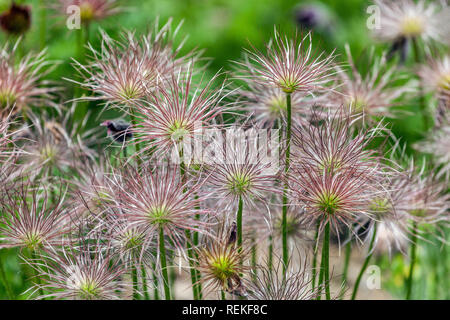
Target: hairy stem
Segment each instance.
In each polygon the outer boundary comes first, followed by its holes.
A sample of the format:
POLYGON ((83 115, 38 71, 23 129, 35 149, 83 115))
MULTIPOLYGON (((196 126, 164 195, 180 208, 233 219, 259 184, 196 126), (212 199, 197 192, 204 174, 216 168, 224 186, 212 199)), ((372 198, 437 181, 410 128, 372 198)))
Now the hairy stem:
MULTIPOLYGON (((239 198, 238 204, 237 219, 237 228, 238 238, 237 240, 238 250, 242 250, 243 235, 242 234, 242 222, 243 204, 243 200, 241 195, 239 198)), ((242 260, 241 263, 242 265, 242 260)))
POLYGON ((319 235, 320 221, 317 221, 315 234, 314 241, 314 248, 312 266, 312 287, 314 290, 316 283, 316 278, 317 270, 316 272, 317 266, 317 257, 319 246, 319 242, 318 244, 319 239, 319 235))
MULTIPOLYGON (((196 271, 196 276, 197 288, 198 298, 201 300, 203 298, 201 282, 200 281, 201 275, 199 270, 198 269, 194 269, 195 273, 196 271)), ((193 235, 193 241, 194 247, 197 247, 199 243, 199 235, 197 231, 195 231, 193 235)), ((195 265, 197 265, 199 260, 199 257, 197 252, 194 252, 195 258, 195 262, 194 260, 195 265)), ((200 220, 200 215, 198 214, 196 214, 195 218, 197 219, 195 220, 200 220)), ((196 197, 198 197, 197 194, 196 197)))
POLYGON ((159 249, 161 268, 162 272, 165 297, 166 300, 171 300, 170 287, 169 283, 169 279, 167 270, 166 253, 165 247, 164 232, 163 228, 161 227, 159 231, 159 249))
POLYGON ((46 30, 47 28, 46 24, 47 16, 46 18, 47 9, 45 4, 45 0, 40 0, 39 3, 40 16, 39 21, 40 26, 39 24, 40 33, 39 31, 40 37, 40 50, 43 50, 46 44, 46 30))
MULTIPOLYGON (((34 268, 33 267, 35 277, 36 279, 36 284, 37 284, 39 289, 38 290, 40 296, 43 296, 44 294, 44 292, 41 286, 41 283, 38 271, 34 268)), ((32 261, 36 261, 38 260, 37 257, 35 250, 31 250, 30 252, 30 256, 32 261)))
POLYGON ((360 282, 364 273, 373 254, 373 248, 376 237, 377 231, 377 223, 375 223, 374 226, 373 234, 370 242, 368 250, 369 252, 366 258, 358 276, 354 287, 352 295, 351 300, 355 300, 359 287, 360 282))
POLYGON ((269 241, 268 250, 268 266, 269 274, 271 274, 273 269, 273 240, 272 235, 270 235, 268 241, 269 241))
POLYGON ((139 295, 138 290, 139 292, 138 286, 138 282, 137 269, 135 265, 134 264, 131 268, 132 281, 133 291, 133 300, 139 300, 139 295))
MULTIPOLYGON (((79 63, 83 64, 85 60, 85 46, 88 40, 86 36, 88 33, 87 26, 83 25, 80 29, 76 30, 76 51, 77 59, 79 63)), ((77 103, 77 108, 74 114, 74 120, 81 122, 87 113, 88 109, 89 101, 81 101, 77 103)), ((84 96, 84 91, 82 87, 76 86, 74 94, 76 98, 84 96)))
MULTIPOLYGON (((192 239, 191 234, 189 230, 185 230, 186 240, 187 251, 190 269, 190 273, 194 300, 200 300, 199 294, 198 280, 198 274, 196 268, 195 269, 194 255, 191 244, 192 239)), ((186 178, 185 174, 186 170, 184 161, 183 160, 183 152, 184 151, 180 150, 180 173, 183 183, 185 183, 186 178)), ((187 192, 184 189, 183 192, 187 192)))
POLYGON ((416 261, 417 247, 417 224, 418 223, 414 222, 412 232, 410 253, 411 257, 409 273, 407 281, 407 287, 406 300, 410 300, 411 299, 413 283, 413 277, 414 269, 416 261))
MULTIPOLYGON (((351 239, 349 239, 347 245, 346 243, 345 254, 344 266, 343 275, 343 286, 346 286, 347 284, 347 280, 349 263, 351 255, 352 247, 351 243, 351 239)), ((340 298, 342 299, 343 297, 343 293, 340 298)))
MULTIPOLYGON (((325 260, 321 259, 320 269, 319 278, 317 284, 318 287, 321 287, 323 282, 324 274, 324 268, 323 263, 324 265, 324 261, 325 260)), ((319 294, 318 296, 317 294, 316 300, 321 300, 321 294, 319 294)), ((319 291, 322 292, 322 289, 319 291)), ((322 249, 323 251, 323 247, 322 245, 322 249)))
POLYGON ((322 254, 323 276, 323 283, 325 288, 326 298, 327 300, 331 300, 330 290, 329 275, 329 246, 330 230, 330 226, 328 221, 325 226, 324 233, 324 237, 322 250, 322 254))
POLYGON ((0 256, 0 276, 6 291, 8 298, 11 300, 15 299, 15 296, 11 288, 7 279, 3 264, 3 261, 1 261, 1 253, 0 256))
MULTIPOLYGON (((420 107, 423 119, 423 122, 425 131, 429 130, 430 118, 429 120, 429 115, 426 108, 424 92, 423 86, 423 82, 421 81, 420 80, 419 87, 419 91, 420 107)), ((418 43, 415 37, 412 41, 412 43, 414 54, 415 62, 418 64, 422 63, 421 62, 421 57, 420 55, 418 43)))
POLYGON ((252 279, 255 283, 257 279, 257 251, 256 236, 254 231, 252 234, 252 242, 251 255, 252 273, 252 279))
POLYGON ((191 242, 191 235, 189 230, 185 230, 187 251, 190 269, 190 273, 193 292, 193 296, 194 300, 199 300, 197 282, 196 278, 197 276, 193 260, 193 254, 191 245, 190 240, 191 242))
MULTIPOLYGON (((287 180, 284 185, 283 196, 282 219, 282 239, 283 261, 283 269, 285 272, 287 267, 288 261, 288 256, 287 233, 287 208, 288 202, 287 195, 288 189, 287 180)), ((286 140, 285 163, 285 173, 286 179, 289 170, 290 162, 290 154, 291 132, 291 124, 292 120, 291 109, 291 93, 286 93, 287 115, 287 127, 285 128, 286 132, 286 140)))
POLYGON ((156 264, 154 261, 153 266, 153 277, 154 295, 154 300, 158 300, 160 299, 159 294, 159 284, 158 277, 156 271, 156 264))
MULTIPOLYGON (((134 108, 131 106, 129 106, 129 111, 131 122, 133 128, 136 128, 137 122, 137 121, 134 108)), ((137 158, 137 162, 140 167, 141 164, 141 160, 139 156, 141 149, 140 145, 137 141, 135 144, 136 148, 137 158)))
POLYGON ((147 280, 147 275, 144 264, 141 268, 141 272, 142 282, 144 297, 145 300, 150 300, 148 289, 147 280))

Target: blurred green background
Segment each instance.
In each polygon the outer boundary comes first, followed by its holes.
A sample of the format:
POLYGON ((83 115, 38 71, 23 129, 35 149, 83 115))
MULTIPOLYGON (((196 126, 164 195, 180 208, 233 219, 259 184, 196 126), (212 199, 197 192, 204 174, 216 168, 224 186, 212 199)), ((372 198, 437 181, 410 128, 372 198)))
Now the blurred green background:
MULTIPOLYGON (((183 25, 177 38, 178 42, 188 35, 182 54, 196 48, 205 50, 205 56, 213 59, 205 71, 210 76, 220 70, 225 71, 232 69, 232 61, 241 59, 243 48, 249 48, 249 42, 261 49, 273 34, 274 26, 287 33, 291 33, 299 26, 295 19, 297 7, 310 3, 317 3, 328 15, 327 21, 328 27, 315 32, 313 38, 317 49, 331 51, 336 48, 339 60, 345 61, 344 44, 349 43, 353 54, 356 58, 375 45, 377 52, 388 49, 388 45, 374 42, 366 25, 367 15, 366 8, 372 2, 364 0, 349 0, 341 1, 333 0, 311 1, 287 0, 128 0, 119 2, 123 9, 121 13, 91 25, 88 39, 94 47, 98 48, 100 37, 98 28, 102 28, 113 37, 117 37, 122 30, 135 30, 139 33, 144 33, 152 27, 155 20, 158 16, 162 25, 171 16, 175 25, 182 21, 183 25)), ((71 57, 77 56, 76 39, 76 32, 65 28, 65 16, 54 10, 47 11, 47 46, 50 59, 61 62, 58 66, 48 77, 61 83, 65 88, 62 100, 66 101, 73 97, 74 86, 61 78, 77 78, 77 73, 71 65, 71 57)), ((414 298, 450 298, 448 269, 450 256, 448 249, 443 250, 436 244, 427 244, 420 249, 420 258, 423 264, 419 264, 416 274, 418 284, 415 288, 414 298)), ((415 153, 410 145, 423 137, 423 126, 417 103, 412 100, 411 104, 400 106, 409 110, 413 114, 397 119, 391 119, 393 133, 406 144, 408 153, 415 153)), ((389 270, 389 274, 382 273, 385 288, 398 298, 404 298, 403 284, 408 268, 408 262, 400 257, 393 257, 392 261, 381 258, 382 270, 389 270)), ((2 257, 8 256, 6 267, 8 275, 13 282, 16 293, 23 292, 28 286, 22 279, 17 250, 0 250, 2 257)), ((32 6, 32 28, 24 37, 24 52, 39 49, 39 27, 38 0, 32 1, 16 1, 16 3, 25 3, 32 6)), ((0 13, 9 7, 11 0, 0 0, 0 13)), ((9 37, 0 32, 0 43, 4 43, 9 37)), ((92 116, 91 125, 97 125, 102 121, 92 116)), ((5 298, 4 289, 0 284, 0 298, 5 298)), ((98 110, 96 102, 92 102, 89 109, 98 110)), ((367 64, 360 64, 363 71, 371 67, 367 64)), ((44 2, 53 5, 58 2, 53 0, 44 2)), ((114 115, 106 113, 102 117, 107 118, 114 115)), ((412 61, 408 61, 406 66, 412 66, 412 61)))

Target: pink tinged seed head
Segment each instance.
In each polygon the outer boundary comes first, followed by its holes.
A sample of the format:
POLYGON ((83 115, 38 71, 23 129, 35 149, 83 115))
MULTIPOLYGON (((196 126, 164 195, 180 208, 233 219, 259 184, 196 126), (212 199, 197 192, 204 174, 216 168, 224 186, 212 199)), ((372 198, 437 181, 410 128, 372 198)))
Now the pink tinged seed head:
POLYGON ((139 102, 136 106, 139 121, 135 130, 136 134, 136 142, 144 146, 141 151, 145 152, 156 147, 159 152, 155 153, 160 156, 172 151, 173 147, 179 146, 181 142, 193 139, 204 130, 215 128, 214 119, 225 112, 229 106, 224 101, 226 94, 224 94, 225 82, 217 88, 212 88, 219 74, 217 74, 205 84, 194 83, 192 69, 189 69, 186 74, 180 73, 173 75, 162 85, 150 94, 147 102, 139 102))
POLYGON ((7 42, 4 47, 0 49, 0 115, 6 115, 13 111, 14 113, 21 112, 25 112, 30 113, 32 109, 30 108, 44 105, 56 107, 58 106, 52 102, 53 93, 60 89, 56 87, 49 87, 41 79, 53 69, 47 66, 51 63, 45 60, 46 52, 43 51, 37 54, 30 53, 25 56, 17 63, 15 63, 16 52, 19 45, 19 39, 12 48, 7 42))
POLYGON ((116 14, 121 10, 118 6, 117 0, 59 0, 59 4, 56 6, 62 14, 67 15, 73 13, 73 6, 79 7, 80 21, 83 25, 87 25, 94 21, 98 21, 103 19, 109 16, 116 14))
POLYGON ((448 37, 445 33, 445 28, 441 28, 448 22, 449 13, 447 8, 441 7, 438 3, 428 2, 424 0, 415 1, 411 0, 388 1, 386 0, 373 0, 379 10, 379 26, 373 29, 374 36, 379 39, 385 41, 394 41, 400 38, 411 39, 419 39, 426 42, 433 40, 442 42, 446 41, 448 37))
POLYGON ((159 233, 161 228, 177 248, 184 248, 185 230, 207 233, 209 224, 208 220, 212 213, 210 210, 202 209, 201 204, 209 195, 199 192, 203 182, 196 182, 190 179, 185 181, 180 178, 180 168, 176 166, 169 166, 163 165, 155 168, 148 166, 138 169, 134 167, 127 167, 121 172, 114 172, 109 184, 115 202, 109 206, 120 210, 120 215, 126 220, 130 227, 138 228, 145 236, 144 249, 148 247, 159 233))
POLYGON ((60 248, 52 247, 38 256, 39 259, 29 261, 28 264, 37 271, 38 276, 43 283, 35 286, 35 292, 39 288, 44 289, 46 293, 37 299, 53 298, 57 299, 80 300, 113 300, 124 299, 131 286, 128 281, 122 280, 126 270, 115 256, 109 244, 99 238, 92 239, 80 239, 80 243, 75 240, 60 248), (39 261, 46 261, 44 264, 39 261))
POLYGON ((273 39, 266 47, 265 53, 254 48, 249 52, 249 59, 253 66, 254 75, 250 76, 254 81, 263 83, 268 82, 275 86, 280 88, 284 93, 302 92, 304 95, 319 91, 324 90, 331 81, 335 71, 332 66, 334 55, 325 56, 324 53, 317 54, 313 52, 310 32, 304 37, 295 34, 291 40, 286 36, 282 36, 275 30, 273 39))
POLYGON ((153 31, 141 38, 137 38, 134 32, 123 33, 120 41, 114 40, 106 33, 102 31, 102 44, 100 52, 89 46, 93 58, 87 66, 76 61, 75 66, 86 80, 80 83, 70 80, 95 93, 97 95, 88 99, 103 100, 107 106, 112 105, 119 108, 124 108, 128 112, 130 107, 135 105, 139 101, 145 98, 148 93, 156 89, 160 84, 165 82, 173 74, 185 69, 185 61, 198 58, 198 54, 191 52, 183 57, 177 57, 182 46, 173 47, 173 40, 180 26, 173 32, 171 19, 160 28, 157 20, 153 31))
POLYGON ((2 202, 1 207, 3 214, 1 218, 1 227, 2 235, 0 247, 18 247, 22 249, 26 248, 35 251, 54 245, 59 245, 63 240, 64 236, 68 234, 72 228, 66 218, 69 211, 64 205, 64 190, 59 190, 63 194, 51 204, 48 198, 48 191, 41 186, 35 188, 25 181, 22 181, 15 189, 7 191, 2 202))

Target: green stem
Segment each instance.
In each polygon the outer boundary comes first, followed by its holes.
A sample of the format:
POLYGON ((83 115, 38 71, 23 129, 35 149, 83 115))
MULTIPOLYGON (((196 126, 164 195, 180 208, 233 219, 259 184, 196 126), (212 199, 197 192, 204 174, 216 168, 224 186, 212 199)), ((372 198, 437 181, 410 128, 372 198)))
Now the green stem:
POLYGON ((188 255, 190 270, 191 280, 193 292, 193 296, 194 300, 199 300, 196 278, 197 275, 194 266, 193 261, 193 257, 192 248, 190 243, 191 239, 191 235, 189 230, 185 230, 186 238, 187 253, 188 255))
MULTIPOLYGON (((35 277, 36 278, 36 282, 39 288, 39 290, 38 291, 40 296, 43 296, 44 294, 43 290, 41 286, 41 283, 38 271, 37 270, 33 268, 35 277)), ((32 261, 36 261, 37 259, 36 252, 33 250, 32 249, 30 253, 31 259, 32 261)))
POLYGON ((270 274, 272 273, 273 267, 273 239, 271 235, 270 234, 268 241, 269 241, 268 250, 268 269, 270 274))
POLYGON ((416 261, 417 247, 417 230, 416 232, 417 227, 417 223, 414 222, 413 227, 411 239, 412 242, 410 250, 411 259, 409 273, 407 281, 407 289, 406 300, 410 300, 411 299, 413 283, 413 277, 414 269, 416 261))
POLYGON ((132 266, 131 269, 132 276, 133 292, 133 300, 139 300, 138 287, 138 281, 137 270, 136 266, 132 266))
MULTIPOLYGON (((287 232, 287 207, 288 201, 287 197, 288 187, 286 180, 283 192, 283 197, 282 220, 282 239, 283 261, 283 270, 286 271, 288 260, 287 232)), ((292 120, 291 109, 291 93, 287 93, 286 96, 287 116, 286 139, 285 164, 285 175, 287 176, 289 170, 290 162, 290 154, 291 132, 291 124, 292 120)))
MULTIPOLYGON (((243 204, 243 200, 241 195, 239 198, 238 204, 237 219, 237 229, 238 237, 237 242, 238 250, 241 251, 242 249, 243 236, 242 233, 242 222, 243 204)), ((242 260, 241 263, 242 265, 242 260)))
POLYGON ((256 265, 257 261, 257 247, 255 234, 253 231, 252 238, 251 259, 252 269, 253 270, 252 275, 252 279, 255 283, 257 279, 257 269, 256 265))
MULTIPOLYGON (((324 261, 322 258, 320 266, 320 270, 319 277, 317 285, 320 286, 322 285, 324 276, 324 261)), ((316 299, 317 300, 321 300, 321 294, 319 294, 316 299)), ((322 292, 322 289, 319 291, 322 292)), ((323 247, 322 245, 322 249, 323 251, 323 247)))
MULTIPOLYGON (((8 298, 11 300, 15 299, 15 296, 11 289, 11 288, 7 279, 3 264, 3 261, 0 260, 0 276, 5 287, 8 298)), ((0 259, 2 258, 0 252, 0 259)))
MULTIPOLYGON (((200 283, 201 276, 200 272, 198 269, 194 269, 195 273, 196 271, 197 292, 199 300, 202 300, 203 298, 201 282, 200 283)), ((193 237, 194 248, 195 247, 197 247, 199 243, 199 235, 197 231, 195 231, 193 237)), ((194 262, 196 266, 198 265, 199 257, 198 253, 196 252, 194 252, 195 258, 195 262, 194 262)), ((200 220, 200 215, 198 214, 196 214, 195 218, 197 219, 195 220, 200 220)), ((197 194, 196 197, 198 197, 197 194)))
POLYGON ((364 262, 356 281, 353 291, 352 295, 351 300, 355 300, 359 287, 360 282, 364 273, 373 254, 373 247, 375 242, 377 231, 377 223, 375 223, 374 226, 373 234, 370 242, 368 250, 369 252, 364 262))
POLYGON ((163 228, 161 227, 159 231, 159 249, 161 268, 162 272, 165 297, 166 300, 171 300, 170 288, 168 274, 167 270, 166 253, 165 247, 164 232, 163 228))
MULTIPOLYGON (((133 129, 134 128, 135 128, 137 124, 137 121, 134 109, 132 106, 129 106, 130 117, 133 129)), ((140 167, 141 163, 139 156, 141 149, 140 145, 137 141, 135 144, 136 148, 137 158, 137 162, 140 167)))
POLYGON ((158 279, 156 271, 156 263, 153 263, 153 277, 154 295, 154 300, 158 300, 160 299, 159 294, 158 286, 159 287, 158 279))
POLYGON ((142 284, 143 288, 144 298, 146 300, 150 300, 148 289, 147 280, 147 275, 144 264, 141 268, 142 284))
POLYGON ((226 296, 224 290, 221 290, 221 298, 222 300, 226 300, 226 296))
MULTIPOLYGON (((319 248, 319 242, 318 244, 319 238, 319 233, 320 225, 320 221, 318 220, 317 222, 314 240, 314 249, 312 267, 312 288, 314 289, 316 285, 316 278, 317 270, 316 272, 317 266, 317 256, 319 248)), ((319 283, 320 285, 320 280, 319 283)))
MULTIPOLYGON (((176 300, 175 291, 175 284, 177 275, 176 274, 176 270, 173 269, 175 268, 171 268, 169 271, 169 279, 171 294, 171 298, 172 300, 176 300)), ((173 260, 174 258, 173 255, 169 261, 169 265, 173 265, 173 260)))
MULTIPOLYGON (((424 92, 423 87, 423 83, 424 82, 420 81, 419 89, 420 107, 423 119, 424 127, 424 128, 426 132, 429 128, 430 121, 428 113, 426 108, 424 92)), ((412 41, 414 56, 416 64, 420 64, 421 62, 421 58, 417 40, 415 37, 412 41)))
POLYGON ((329 222, 327 222, 325 226, 324 233, 324 238, 322 250, 322 254, 323 276, 323 283, 325 287, 326 297, 327 300, 331 300, 330 290, 329 275, 329 247, 330 229, 329 222))
MULTIPOLYGON (((346 243, 345 258, 344 262, 343 279, 343 286, 346 286, 347 284, 348 269, 351 255, 352 247, 351 243, 351 239, 349 239, 347 245, 346 243)), ((342 299, 343 297, 343 293, 340 298, 342 299)), ((350 231, 349 234, 351 234, 350 231)))
MULTIPOLYGON (((198 275, 197 271, 195 267, 194 259, 194 255, 191 244, 191 234, 189 230, 185 230, 186 240, 187 251, 190 269, 191 280, 194 300, 200 300, 199 294, 198 281, 198 275)), ((186 178, 185 174, 186 170, 184 161, 183 160, 183 150, 181 149, 179 154, 180 158, 180 175, 183 183, 185 183, 186 178)), ((183 190, 184 193, 188 190, 183 190)))
POLYGON ((40 50, 43 50, 46 44, 46 28, 47 30, 46 21, 47 20, 46 13, 47 9, 45 4, 45 0, 41 0, 39 1, 40 19, 40 45, 40 50))
MULTIPOLYGON (((76 53, 79 63, 83 64, 85 59, 85 46, 87 42, 85 35, 87 32, 87 28, 85 31, 84 24, 81 28, 75 31, 76 35, 76 53)), ((77 103, 77 108, 74 114, 74 120, 81 122, 87 113, 88 109, 89 101, 81 101, 77 103)), ((74 92, 74 96, 77 98, 84 96, 83 87, 77 86, 74 92)))

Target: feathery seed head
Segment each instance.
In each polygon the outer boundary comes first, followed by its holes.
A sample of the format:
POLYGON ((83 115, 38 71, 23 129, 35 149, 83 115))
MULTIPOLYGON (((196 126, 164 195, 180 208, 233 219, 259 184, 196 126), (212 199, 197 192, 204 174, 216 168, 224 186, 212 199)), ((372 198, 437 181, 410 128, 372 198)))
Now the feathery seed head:
POLYGON ((66 219, 68 213, 67 209, 63 206, 64 196, 56 199, 54 203, 50 203, 48 196, 48 191, 40 186, 34 188, 28 183, 22 181, 18 188, 7 191, 1 205, 0 204, 3 214, 0 218, 0 227, 2 235, 0 242, 0 247, 14 247, 27 248, 34 251, 53 245, 59 245, 63 240, 63 236, 69 233, 71 228, 66 219))
POLYGON ((155 24, 155 31, 141 38, 137 38, 133 32, 124 33, 121 41, 113 40, 109 35, 102 31, 102 44, 100 52, 90 47, 93 58, 87 66, 75 62, 76 69, 87 79, 80 83, 70 80, 94 92, 98 96, 89 99, 105 100, 106 106, 112 105, 126 109, 134 105, 148 94, 170 78, 172 74, 184 69, 184 62, 189 59, 196 59, 194 51, 184 57, 177 58, 181 46, 174 48, 172 44, 172 38, 176 35, 178 28, 173 33, 171 19, 159 29, 158 20, 155 24))
POLYGON ((335 91, 328 92, 314 100, 315 103, 322 105, 330 109, 342 109, 346 113, 356 115, 362 114, 364 122, 374 123, 379 121, 373 117, 387 116, 392 117, 395 115, 394 108, 398 105, 397 100, 403 97, 407 93, 414 92, 415 88, 415 83, 410 81, 400 86, 398 82, 404 80, 406 76, 400 72, 393 66, 388 66, 385 52, 379 58, 375 57, 375 52, 373 47, 368 54, 363 56, 364 62, 356 64, 351 54, 349 46, 346 44, 346 49, 348 61, 350 68, 349 73, 339 68, 340 72, 337 72, 337 80, 340 82, 335 91), (365 75, 360 70, 368 65, 372 66, 365 75))
POLYGON ((241 274, 244 274, 249 268, 241 263, 249 255, 249 250, 244 247, 238 248, 235 241, 236 224, 233 224, 230 229, 222 225, 217 237, 207 237, 204 244, 195 250, 199 257, 199 269, 203 275, 200 281, 204 282, 206 291, 217 290, 223 290, 231 293, 235 293, 242 290, 242 283, 241 274))
POLYGON ((222 101, 225 96, 223 92, 225 84, 220 87, 213 90, 213 84, 219 75, 217 74, 203 86, 194 83, 192 69, 189 69, 186 74, 180 73, 171 75, 167 81, 150 94, 148 101, 138 102, 136 106, 139 122, 135 130, 136 134, 136 142, 146 146, 140 150, 144 153, 148 150, 157 147, 159 155, 168 153, 181 142, 185 139, 194 139, 197 132, 200 133, 205 129, 214 128, 213 120, 220 114, 226 110, 226 104, 222 105, 222 101))
MULTIPOLYGON (((312 121, 308 124, 293 127, 292 153, 295 156, 291 159, 294 164, 298 162, 307 164, 314 168, 320 172, 339 172, 351 168, 361 171, 367 171, 374 175, 378 167, 379 156, 376 151, 370 150, 368 147, 371 141, 376 137, 382 135, 384 128, 380 125, 372 129, 363 129, 355 131, 353 124, 359 121, 361 117, 345 114, 341 109, 340 111, 330 112, 319 114, 312 112, 312 121)), ((331 200, 332 195, 328 195, 324 198, 331 200)))
POLYGON ((272 167, 272 163, 264 161, 261 150, 256 150, 257 156, 252 155, 252 151, 244 147, 247 142, 250 146, 254 142, 252 137, 246 137, 250 140, 241 144, 237 142, 234 148, 221 143, 216 142, 214 163, 207 167, 208 177, 206 186, 210 187, 215 197, 217 197, 219 206, 223 204, 232 205, 241 197, 247 204, 252 204, 257 200, 265 202, 265 195, 271 193, 276 194, 280 193, 275 186, 277 179, 277 174, 272 167))
POLYGON ((208 221, 210 211, 201 208, 200 204, 207 198, 207 194, 195 196, 203 183, 201 180, 196 182, 190 179, 184 181, 180 178, 178 166, 171 166, 164 165, 154 168, 145 165, 141 170, 127 165, 122 171, 117 171, 110 177, 108 185, 111 190, 109 194, 113 195, 114 202, 107 205, 111 208, 118 210, 118 214, 127 222, 129 228, 134 227, 146 236, 143 251, 159 233, 160 228, 164 230, 164 234, 169 237, 177 248, 183 248, 186 230, 195 231, 202 233, 207 233, 208 221), (198 214, 201 219, 197 219, 198 214))
MULTIPOLYGON (((332 65, 334 55, 332 54, 327 57, 323 57, 323 53, 315 56, 312 50, 311 33, 300 39, 296 33, 291 40, 281 35, 275 30, 273 40, 266 47, 266 55, 253 47, 253 51, 248 51, 250 60, 253 65, 253 73, 247 76, 257 82, 264 83, 269 82, 274 86, 279 88, 285 93, 301 92, 305 95, 325 89, 326 85, 331 82, 334 71, 332 65)), ((245 62, 239 64, 245 67, 245 62)))
POLYGON ((45 67, 50 63, 45 60, 46 51, 43 51, 37 54, 30 53, 23 57, 17 65, 15 61, 16 52, 19 45, 19 39, 11 49, 7 42, 4 47, 0 49, 0 113, 10 113, 12 109, 15 113, 24 110, 29 113, 32 107, 43 105, 58 107, 52 101, 52 93, 59 90, 55 87, 51 88, 44 85, 44 82, 40 80, 53 69, 45 67))
POLYGON ((422 0, 415 1, 413 0, 399 0, 394 2, 385 0, 373 0, 380 10, 380 27, 373 30, 376 37, 382 40, 389 41, 395 41, 400 38, 411 39, 419 38, 425 41, 434 40, 439 41, 443 41, 447 35, 443 34, 442 25, 448 21, 449 14, 447 8, 440 8, 438 4, 422 0))
POLYGON ((107 17, 115 14, 119 12, 120 8, 118 7, 117 0, 59 0, 58 8, 62 14, 66 15, 72 12, 69 8, 75 6, 79 8, 80 16, 80 22, 85 25, 87 25, 94 21, 102 20, 107 17))
POLYGON ((283 263, 281 257, 275 256, 275 264, 270 268, 267 264, 257 266, 258 269, 251 271, 258 275, 253 277, 254 281, 245 281, 247 297, 251 300, 313 300, 319 296, 324 292, 324 288, 323 284, 311 289, 311 276, 307 271, 307 259, 304 264, 298 265, 296 270, 293 263, 290 259, 285 269, 283 267, 283 263))
POLYGON ((428 91, 432 92, 436 94, 444 93, 446 91, 450 90, 450 56, 446 55, 441 58, 431 58, 419 69, 418 74, 428 91))
POLYGON ((101 243, 99 239, 92 239, 94 243, 84 242, 88 239, 83 239, 81 243, 70 243, 70 246, 59 248, 52 248, 41 254, 39 260, 28 262, 37 272, 43 284, 35 287, 41 287, 48 293, 37 298, 44 299, 49 297, 58 299, 81 300, 112 300, 123 299, 125 293, 131 288, 130 284, 122 279, 126 271, 114 256, 109 244, 101 243), (44 263, 40 262, 41 259, 44 263))

